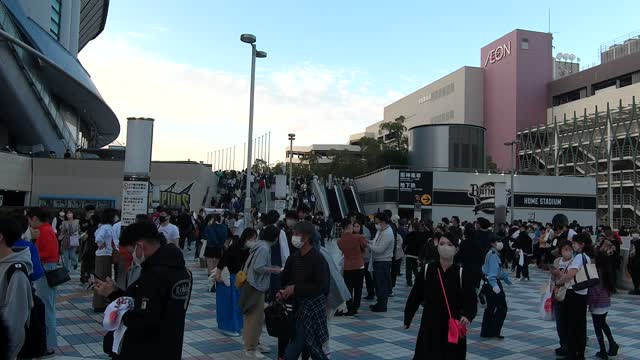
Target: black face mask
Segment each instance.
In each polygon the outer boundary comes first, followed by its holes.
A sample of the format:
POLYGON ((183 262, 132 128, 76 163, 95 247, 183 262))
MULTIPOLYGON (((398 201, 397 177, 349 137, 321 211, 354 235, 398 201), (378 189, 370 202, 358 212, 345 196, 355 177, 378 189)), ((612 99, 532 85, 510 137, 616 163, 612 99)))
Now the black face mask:
POLYGON ((160 216, 159 219, 160 222, 163 223, 167 220, 167 217, 165 216, 160 216))

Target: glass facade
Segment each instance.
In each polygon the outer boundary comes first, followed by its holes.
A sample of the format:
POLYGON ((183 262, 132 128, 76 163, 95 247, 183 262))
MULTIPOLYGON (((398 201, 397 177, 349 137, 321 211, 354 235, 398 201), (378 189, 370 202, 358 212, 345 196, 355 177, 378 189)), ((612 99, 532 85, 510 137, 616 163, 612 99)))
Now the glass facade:
POLYGON ((60 40, 60 34, 61 12, 61 4, 62 0, 50 0, 51 4, 50 32, 55 39, 60 40))

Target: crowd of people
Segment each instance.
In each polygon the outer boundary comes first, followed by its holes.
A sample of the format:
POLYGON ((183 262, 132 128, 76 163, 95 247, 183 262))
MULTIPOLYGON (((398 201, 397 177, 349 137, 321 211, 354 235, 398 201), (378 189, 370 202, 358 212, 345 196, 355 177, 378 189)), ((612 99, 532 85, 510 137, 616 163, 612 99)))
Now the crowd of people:
MULTIPOLYGON (((209 276, 211 292, 215 293, 218 329, 227 336, 242 337, 245 357, 261 359, 271 349, 259 342, 265 323, 270 335, 276 337, 278 359, 327 359, 331 353, 329 325, 335 316, 359 317, 363 300, 372 301, 367 311, 385 312, 404 267, 406 285, 411 288, 404 311, 404 326, 409 329, 419 308, 423 307, 414 358, 462 359, 466 357, 466 331, 476 318, 480 304, 484 306, 480 338, 505 339, 501 329, 508 315, 506 286, 512 284, 509 268, 520 281, 530 280, 529 266, 538 266, 548 278, 551 307, 559 339, 556 355, 570 359, 585 358, 588 309, 600 349, 595 355, 602 359, 617 355, 619 347, 606 320, 621 262, 621 237, 609 227, 585 228, 559 214, 548 224, 517 220, 510 224, 494 224, 482 217, 468 223, 453 215, 438 222, 402 219, 388 210, 369 216, 353 213, 334 226, 333 219, 313 210, 303 198, 296 210, 287 210, 284 215, 274 210, 253 219, 244 219, 242 212, 207 213, 204 209, 197 213, 159 207, 152 216, 139 215, 135 223, 122 229, 117 210, 86 207, 82 213, 60 209, 52 219, 46 210, 34 207, 12 217, 0 217, 0 298, 3 302, 2 323, 8 330, 8 359, 22 358, 28 349, 42 349, 31 358, 53 356, 58 345, 56 333, 56 287, 69 280, 69 270, 80 268, 80 281, 93 289, 93 311, 105 314, 105 352, 117 360, 147 357, 174 359, 181 358, 185 316, 191 296, 192 276, 187 268, 183 250, 190 250, 195 242, 194 259, 200 259, 209 276), (583 272, 596 269, 598 282, 578 282, 583 272), (24 324, 42 319, 41 339, 24 324), (340 261, 324 246, 335 239, 340 261)), ((634 234, 628 268, 634 280, 633 294, 640 294, 640 238, 634 234)))

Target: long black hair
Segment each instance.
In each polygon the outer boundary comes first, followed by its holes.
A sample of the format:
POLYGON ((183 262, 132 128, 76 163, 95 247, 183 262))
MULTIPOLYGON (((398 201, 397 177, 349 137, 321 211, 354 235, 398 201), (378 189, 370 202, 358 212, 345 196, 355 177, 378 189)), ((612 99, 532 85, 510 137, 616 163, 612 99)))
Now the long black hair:
POLYGON ((229 250, 234 250, 243 249, 246 243, 250 238, 255 237, 257 238, 257 232, 255 229, 251 228, 245 228, 240 237, 232 241, 229 247, 229 250))
POLYGON ((584 245, 584 246, 581 252, 587 255, 591 258, 595 257, 595 253, 592 240, 590 234, 589 234, 585 232, 581 232, 573 237, 573 241, 584 245))

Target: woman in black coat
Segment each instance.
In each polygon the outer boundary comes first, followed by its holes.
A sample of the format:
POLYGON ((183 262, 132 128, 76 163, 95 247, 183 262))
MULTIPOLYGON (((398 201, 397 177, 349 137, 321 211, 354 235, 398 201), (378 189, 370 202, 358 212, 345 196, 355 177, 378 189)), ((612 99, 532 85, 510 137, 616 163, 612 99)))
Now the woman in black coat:
POLYGON ((441 286, 439 272, 441 276, 452 317, 458 321, 467 328, 477 313, 477 297, 472 283, 463 283, 460 266, 454 263, 453 259, 456 253, 459 239, 455 239, 451 234, 446 234, 440 237, 438 245, 439 260, 431 264, 426 264, 426 270, 422 269, 412 289, 406 304, 404 319, 405 328, 409 328, 412 320, 420 305, 424 306, 414 357, 415 360, 429 359, 434 360, 453 360, 466 358, 466 338, 460 338, 457 344, 448 343, 448 330, 449 314, 441 286))

